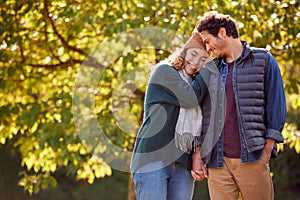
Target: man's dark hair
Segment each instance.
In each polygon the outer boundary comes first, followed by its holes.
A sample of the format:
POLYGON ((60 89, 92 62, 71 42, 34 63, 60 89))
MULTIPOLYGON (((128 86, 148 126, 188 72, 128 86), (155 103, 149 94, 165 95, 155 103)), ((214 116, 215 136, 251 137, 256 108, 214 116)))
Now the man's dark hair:
POLYGON ((204 14, 204 15, 197 23, 196 27, 199 33, 200 32, 201 33, 203 31, 208 31, 208 33, 213 35, 216 37, 218 37, 219 29, 221 28, 225 28, 227 36, 231 36, 234 38, 238 38, 239 36, 237 25, 236 21, 228 15, 221 14, 215 11, 211 11, 204 14))

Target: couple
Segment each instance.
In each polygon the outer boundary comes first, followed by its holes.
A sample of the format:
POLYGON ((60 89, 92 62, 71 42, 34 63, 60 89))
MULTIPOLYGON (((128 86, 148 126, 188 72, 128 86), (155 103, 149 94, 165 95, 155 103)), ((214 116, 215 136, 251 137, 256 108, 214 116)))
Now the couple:
POLYGON ((194 187, 194 181, 208 178, 209 193, 212 200, 237 200, 240 194, 243 200, 253 199, 268 200, 274 199, 274 191, 269 168, 269 159, 276 154, 276 143, 283 142, 282 131, 285 121, 285 97, 282 80, 277 62, 271 54, 265 50, 251 47, 244 41, 239 40, 238 31, 235 20, 229 16, 213 12, 208 12, 197 23, 196 30, 185 44, 178 56, 169 60, 169 64, 163 64, 158 67, 150 78, 146 93, 144 113, 144 120, 137 136, 131 166, 135 187, 136 196, 138 200, 187 200, 192 199, 194 187), (215 55, 216 59, 210 59, 211 52, 215 55))

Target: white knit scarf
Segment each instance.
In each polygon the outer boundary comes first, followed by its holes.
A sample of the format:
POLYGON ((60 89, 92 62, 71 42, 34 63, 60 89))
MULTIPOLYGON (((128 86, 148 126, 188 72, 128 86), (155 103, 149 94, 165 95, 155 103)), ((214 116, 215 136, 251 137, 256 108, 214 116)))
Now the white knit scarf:
MULTIPOLYGON (((195 144, 197 143, 200 138, 202 125, 202 112, 200 106, 196 106, 198 107, 188 108, 184 108, 180 107, 180 109, 178 118, 175 130, 175 143, 176 147, 186 153, 191 153, 191 151, 195 148, 195 144)), ((183 80, 190 84, 192 83, 192 77, 191 77, 183 70, 179 71, 178 71, 181 76, 183 80)))

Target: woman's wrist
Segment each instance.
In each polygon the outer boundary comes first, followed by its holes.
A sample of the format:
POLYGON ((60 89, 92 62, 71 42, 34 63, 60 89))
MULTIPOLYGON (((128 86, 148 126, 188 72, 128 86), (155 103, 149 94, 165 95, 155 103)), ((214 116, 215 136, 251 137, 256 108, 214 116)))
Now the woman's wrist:
POLYGON ((193 159, 197 159, 198 158, 199 160, 200 156, 200 147, 195 147, 194 152, 193 151, 192 157, 193 159))

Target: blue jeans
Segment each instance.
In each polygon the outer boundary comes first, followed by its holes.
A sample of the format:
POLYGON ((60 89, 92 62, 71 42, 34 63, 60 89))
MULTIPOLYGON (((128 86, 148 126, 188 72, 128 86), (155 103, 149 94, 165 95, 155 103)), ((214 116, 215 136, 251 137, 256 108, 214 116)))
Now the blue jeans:
POLYGON ((162 162, 155 162, 148 165, 144 167, 151 167, 158 169, 154 171, 148 170, 143 170, 147 172, 138 172, 142 170, 139 170, 133 174, 133 177, 136 195, 136 200, 191 200, 193 196, 194 186, 194 180, 191 175, 190 171, 187 170, 182 164, 178 163, 173 163, 167 166, 163 166, 162 162), (157 167, 162 164, 161 168, 157 167))

